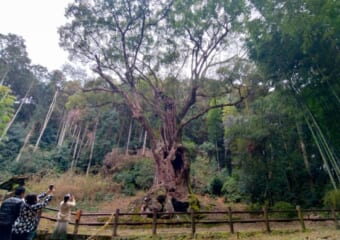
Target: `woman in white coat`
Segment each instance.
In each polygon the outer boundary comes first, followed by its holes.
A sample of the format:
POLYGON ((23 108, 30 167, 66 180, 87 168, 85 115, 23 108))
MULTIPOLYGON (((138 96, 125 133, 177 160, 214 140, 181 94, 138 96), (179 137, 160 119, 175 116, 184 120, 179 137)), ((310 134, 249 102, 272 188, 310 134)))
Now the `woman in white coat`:
POLYGON ((57 217, 57 223, 54 231, 52 235, 52 239, 57 240, 62 240, 67 239, 67 229, 68 223, 70 220, 71 214, 71 210, 74 206, 75 208, 76 202, 74 196, 70 194, 65 194, 64 199, 60 204, 60 208, 57 217))

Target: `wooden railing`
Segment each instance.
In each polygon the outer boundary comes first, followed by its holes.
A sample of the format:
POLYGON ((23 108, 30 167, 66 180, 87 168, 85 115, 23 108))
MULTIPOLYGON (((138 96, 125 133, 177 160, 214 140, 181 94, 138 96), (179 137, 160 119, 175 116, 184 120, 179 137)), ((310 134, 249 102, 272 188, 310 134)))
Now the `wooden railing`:
MULTIPOLYGON (((74 216, 74 220, 69 223, 74 226, 73 235, 77 235, 80 226, 99 226, 110 225, 112 228, 112 237, 118 236, 118 226, 138 226, 151 225, 152 235, 157 235, 157 227, 161 225, 166 226, 172 226, 176 225, 185 226, 192 229, 190 230, 193 237, 195 235, 197 225, 202 225, 225 224, 229 225, 229 232, 234 233, 234 224, 253 223, 264 223, 267 232, 271 231, 270 223, 279 222, 291 222, 295 221, 299 222, 302 230, 306 230, 305 223, 307 221, 311 221, 315 222, 320 221, 333 221, 336 229, 340 229, 339 223, 338 221, 340 213, 340 209, 301 209, 298 205, 295 210, 274 210, 263 208, 262 211, 243 211, 233 210, 229 207, 226 211, 206 211, 196 212, 192 210, 189 212, 176 212, 166 213, 162 212, 136 213, 124 213, 117 209, 112 213, 91 213, 78 210, 72 213, 74 216), (287 214, 292 213, 297 217, 289 218, 275 218, 271 216, 274 214, 287 214), (101 221, 86 221, 88 217, 108 217, 105 221, 99 222, 101 221), (184 216, 179 220, 173 216, 184 216), (142 219, 137 217, 145 217, 142 219), (138 220, 133 220, 137 218, 138 220)), ((55 222, 57 218, 48 216, 45 212, 40 217, 55 222)), ((45 208, 50 211, 57 211, 59 210, 49 207, 45 208)))

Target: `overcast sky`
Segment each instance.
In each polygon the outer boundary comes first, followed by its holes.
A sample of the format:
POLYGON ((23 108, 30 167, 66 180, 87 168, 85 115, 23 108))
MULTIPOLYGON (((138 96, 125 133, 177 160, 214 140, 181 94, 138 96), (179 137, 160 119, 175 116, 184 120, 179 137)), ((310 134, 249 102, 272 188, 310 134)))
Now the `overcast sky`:
POLYGON ((49 70, 58 69, 67 61, 67 53, 58 46, 59 38, 57 32, 57 28, 66 22, 66 18, 64 17, 65 9, 72 0, 0 0, 0 33, 5 34, 12 33, 21 36, 25 39, 28 54, 33 64, 39 64, 48 68, 49 70))

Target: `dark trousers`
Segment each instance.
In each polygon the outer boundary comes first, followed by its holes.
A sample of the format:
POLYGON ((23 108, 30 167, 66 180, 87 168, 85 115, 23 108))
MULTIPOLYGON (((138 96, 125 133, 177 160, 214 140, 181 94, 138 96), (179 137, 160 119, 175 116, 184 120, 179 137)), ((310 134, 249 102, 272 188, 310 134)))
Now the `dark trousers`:
POLYGON ((4 226, 0 225, 0 240, 11 240, 11 226, 4 226))
POLYGON ((26 233, 20 234, 12 233, 12 240, 33 240, 35 233, 36 232, 28 232, 30 233, 26 233))

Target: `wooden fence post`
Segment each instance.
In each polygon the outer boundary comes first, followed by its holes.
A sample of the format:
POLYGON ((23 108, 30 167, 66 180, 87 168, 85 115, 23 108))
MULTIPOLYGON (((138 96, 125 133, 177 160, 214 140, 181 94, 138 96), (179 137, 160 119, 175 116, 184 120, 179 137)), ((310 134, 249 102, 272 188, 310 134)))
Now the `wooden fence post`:
POLYGON ((114 216, 113 228, 112 239, 117 236, 117 230, 118 226, 119 218, 120 209, 116 209, 114 216))
POLYGON ((194 209, 191 208, 190 215, 191 213, 191 234, 193 238, 195 235, 196 230, 195 221, 195 214, 194 209))
POLYGON ((152 235, 155 236, 156 236, 157 232, 157 210, 155 209, 153 210, 153 214, 152 229, 152 235))
POLYGON ((231 207, 228 207, 228 211, 229 221, 230 231, 233 235, 234 233, 234 229, 232 217, 232 212, 231 207))
POLYGON ((338 229, 340 229, 340 228, 337 218, 336 212, 334 207, 332 205, 331 210, 331 212, 334 219, 335 228, 338 229))
POLYGON ((75 216, 75 222, 73 234, 75 237, 78 233, 78 230, 81 217, 82 213, 82 210, 77 210, 75 216))
POLYGON ((269 221, 268 210, 267 206, 264 206, 263 209, 264 216, 266 228, 266 230, 268 233, 271 232, 269 221))
POLYGON ((301 208, 298 204, 296 207, 296 208, 299 220, 301 225, 302 231, 305 231, 306 229, 304 222, 303 215, 301 208))

